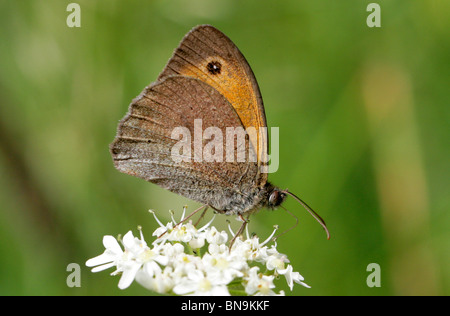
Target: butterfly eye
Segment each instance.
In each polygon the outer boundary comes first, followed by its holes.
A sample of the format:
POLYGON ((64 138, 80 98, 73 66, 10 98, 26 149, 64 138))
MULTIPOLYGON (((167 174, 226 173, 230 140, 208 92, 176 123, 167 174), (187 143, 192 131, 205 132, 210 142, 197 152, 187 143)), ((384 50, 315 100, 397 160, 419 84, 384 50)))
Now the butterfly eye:
POLYGON ((269 197, 269 206, 277 206, 279 203, 280 196, 280 192, 276 190, 273 190, 269 197))
POLYGON ((207 68, 208 72, 212 74, 213 75, 220 74, 222 66, 218 61, 212 61, 207 64, 207 68))
POLYGON ((274 208, 278 206, 283 202, 286 197, 286 194, 282 192, 278 189, 275 189, 270 193, 269 198, 269 207, 274 208))

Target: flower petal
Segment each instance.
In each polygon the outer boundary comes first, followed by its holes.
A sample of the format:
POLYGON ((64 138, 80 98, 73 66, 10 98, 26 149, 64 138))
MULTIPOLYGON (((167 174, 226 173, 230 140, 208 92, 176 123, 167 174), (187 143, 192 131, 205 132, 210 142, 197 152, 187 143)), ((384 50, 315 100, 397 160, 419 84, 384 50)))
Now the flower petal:
POLYGON ((113 262, 111 262, 109 263, 95 267, 92 270, 91 268, 91 272, 95 273, 96 272, 102 271, 110 268, 111 267, 115 266, 115 263, 113 262))
POLYGON ((134 279, 138 270, 140 269, 141 265, 139 264, 130 264, 123 268, 124 269, 120 280, 118 286, 121 289, 125 289, 130 286, 134 279))
POLYGON ((123 244, 126 249, 132 249, 134 246, 135 245, 134 238, 132 231, 130 230, 124 235, 122 240, 123 244))
POLYGON ((90 259, 85 262, 86 266, 91 267, 97 266, 100 265, 114 261, 116 257, 107 253, 104 253, 100 255, 90 259))
POLYGON ((122 250, 117 240, 113 236, 107 235, 103 237, 103 243, 104 247, 114 253, 122 253, 122 250))

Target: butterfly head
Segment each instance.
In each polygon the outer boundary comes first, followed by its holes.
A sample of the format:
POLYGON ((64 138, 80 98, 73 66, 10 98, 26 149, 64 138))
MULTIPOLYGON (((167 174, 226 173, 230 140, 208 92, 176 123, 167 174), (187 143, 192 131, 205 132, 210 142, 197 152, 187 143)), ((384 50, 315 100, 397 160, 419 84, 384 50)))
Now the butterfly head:
POLYGON ((281 205, 285 199, 287 194, 280 189, 276 187, 272 187, 271 190, 270 192, 269 190, 268 201, 268 206, 270 209, 274 209, 281 205))

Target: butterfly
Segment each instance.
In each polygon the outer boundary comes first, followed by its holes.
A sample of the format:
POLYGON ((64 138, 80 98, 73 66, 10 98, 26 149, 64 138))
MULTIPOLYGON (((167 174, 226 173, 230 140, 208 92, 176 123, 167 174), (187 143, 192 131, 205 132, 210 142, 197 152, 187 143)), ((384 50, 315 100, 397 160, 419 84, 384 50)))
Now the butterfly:
POLYGON ((292 193, 277 187, 268 182, 268 143, 266 130, 267 126, 263 102, 257 81, 250 66, 235 44, 222 32, 210 25, 199 25, 186 34, 156 81, 145 88, 140 95, 133 100, 126 115, 119 123, 116 136, 110 148, 115 167, 121 172, 144 179, 170 191, 201 203, 202 207, 193 212, 211 207, 218 213, 237 216, 244 222, 236 236, 243 231, 250 215, 263 208, 276 209, 290 195, 301 204, 324 228, 329 239, 329 232, 322 218, 303 201, 292 193), (231 128, 246 130, 244 142, 238 143, 236 133, 227 138, 227 150, 220 151, 214 146, 215 157, 224 158, 211 161, 201 160, 206 139, 195 136, 198 131, 206 132, 209 128, 228 136, 231 128), (180 144, 181 138, 173 132, 180 127, 194 136, 183 138, 184 151, 174 150, 180 144), (201 146, 196 146, 195 141, 199 141, 201 146))

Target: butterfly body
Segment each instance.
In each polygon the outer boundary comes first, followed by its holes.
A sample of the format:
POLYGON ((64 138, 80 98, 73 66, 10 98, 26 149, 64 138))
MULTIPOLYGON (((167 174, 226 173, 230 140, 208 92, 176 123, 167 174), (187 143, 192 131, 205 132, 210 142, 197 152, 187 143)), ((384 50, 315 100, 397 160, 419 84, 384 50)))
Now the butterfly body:
MULTIPOLYGON (((280 198, 270 200, 270 196, 273 194, 279 194, 273 192, 281 192, 281 190, 272 186, 270 183, 267 183, 263 188, 255 187, 243 187, 237 190, 223 191, 223 193, 220 197, 213 193, 206 198, 199 202, 209 201, 206 203, 218 212, 227 215, 250 215, 264 208, 273 209, 280 205, 286 195, 280 193, 280 198)), ((191 198, 195 200, 195 197, 191 198)))

